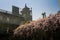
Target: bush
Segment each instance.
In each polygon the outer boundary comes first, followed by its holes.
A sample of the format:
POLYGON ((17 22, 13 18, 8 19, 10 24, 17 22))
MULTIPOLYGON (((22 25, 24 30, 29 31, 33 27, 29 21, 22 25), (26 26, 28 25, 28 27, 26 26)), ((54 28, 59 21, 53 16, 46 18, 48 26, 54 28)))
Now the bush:
POLYGON ((59 38, 60 36, 59 32, 60 34, 60 15, 56 14, 57 15, 51 15, 48 17, 35 21, 30 22, 29 24, 22 25, 15 29, 14 32, 14 36, 15 40, 58 40, 59 39, 60 40, 59 38))

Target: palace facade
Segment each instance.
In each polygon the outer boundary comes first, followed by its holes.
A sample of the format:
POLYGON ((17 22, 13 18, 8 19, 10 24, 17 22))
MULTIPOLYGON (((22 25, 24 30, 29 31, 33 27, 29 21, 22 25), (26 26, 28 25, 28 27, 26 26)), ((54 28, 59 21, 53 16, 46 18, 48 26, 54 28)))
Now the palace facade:
POLYGON ((25 6, 22 10, 23 11, 19 11, 19 7, 13 6, 12 7, 12 12, 7 11, 0 9, 0 31, 6 31, 15 29, 17 27, 22 23, 32 21, 32 8, 27 7, 26 3, 25 6))

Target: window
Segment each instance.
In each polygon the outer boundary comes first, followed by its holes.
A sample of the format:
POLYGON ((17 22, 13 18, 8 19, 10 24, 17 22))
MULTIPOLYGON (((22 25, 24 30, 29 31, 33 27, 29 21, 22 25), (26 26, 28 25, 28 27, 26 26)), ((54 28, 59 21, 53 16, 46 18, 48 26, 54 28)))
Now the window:
POLYGON ((0 16, 0 20, 3 20, 2 16, 0 16))
POLYGON ((9 21, 9 18, 7 18, 7 21, 9 21))

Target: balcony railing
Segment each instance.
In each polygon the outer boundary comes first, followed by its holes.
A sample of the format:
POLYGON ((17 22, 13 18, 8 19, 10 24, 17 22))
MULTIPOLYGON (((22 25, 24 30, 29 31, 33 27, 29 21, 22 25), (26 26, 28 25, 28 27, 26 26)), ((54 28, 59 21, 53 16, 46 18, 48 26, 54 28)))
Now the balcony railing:
POLYGON ((0 12, 9 13, 11 14, 12 12, 1 9, 0 8, 0 12))

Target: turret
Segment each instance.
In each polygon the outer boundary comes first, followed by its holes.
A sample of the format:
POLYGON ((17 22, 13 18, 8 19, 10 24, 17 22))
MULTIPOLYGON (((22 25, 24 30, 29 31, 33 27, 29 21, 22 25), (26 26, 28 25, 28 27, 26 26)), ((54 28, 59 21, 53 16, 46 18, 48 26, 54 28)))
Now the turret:
POLYGON ((25 21, 31 21, 32 19, 32 10, 30 8, 29 9, 25 3, 25 7, 23 8, 21 12, 23 17, 25 18, 25 21))

